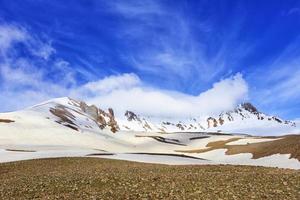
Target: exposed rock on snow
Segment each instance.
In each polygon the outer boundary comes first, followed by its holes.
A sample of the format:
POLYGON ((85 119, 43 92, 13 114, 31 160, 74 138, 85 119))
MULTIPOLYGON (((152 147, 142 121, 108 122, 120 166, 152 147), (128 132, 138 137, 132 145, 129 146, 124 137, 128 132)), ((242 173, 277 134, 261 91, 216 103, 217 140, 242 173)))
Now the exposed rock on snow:
MULTIPOLYGON (((34 111, 47 116, 50 120, 54 120, 55 122, 72 129, 79 131, 86 129, 94 129, 97 131, 107 129, 114 133, 121 130, 126 131, 159 132, 167 133, 178 132, 200 132, 204 131, 209 132, 239 133, 243 134, 260 135, 272 135, 296 133, 300 133, 300 129, 295 122, 287 121, 274 116, 267 115, 261 112, 250 103, 244 103, 240 105, 235 109, 231 111, 225 111, 215 116, 201 116, 201 112, 197 117, 181 119, 169 117, 168 119, 164 118, 144 116, 139 115, 132 111, 126 111, 123 116, 115 116, 112 107, 105 111, 94 105, 89 105, 84 102, 75 100, 70 98, 61 98, 48 101, 32 107, 26 110, 34 111)), ((0 122, 13 122, 13 120, 3 119, 0 122)))
MULTIPOLYGON (((54 106, 51 106, 51 102, 34 107, 35 109, 41 107, 39 106, 45 107, 49 106, 49 111, 59 119, 56 122, 63 125, 78 131, 82 127, 79 127, 83 124, 78 125, 75 113, 80 115, 81 117, 85 117, 87 121, 91 121, 95 123, 101 130, 107 127, 114 133, 118 131, 119 127, 115 118, 113 110, 110 107, 107 112, 98 108, 94 105, 88 105, 84 102, 80 101, 77 101, 73 99, 67 98, 66 100, 67 104, 54 103, 54 106)), ((87 128, 90 126, 86 125, 84 126, 87 128)))
POLYGON ((295 122, 283 120, 275 116, 270 116, 261 112, 250 103, 242 103, 235 109, 231 111, 225 111, 216 116, 211 116, 203 117, 200 112, 199 115, 189 119, 175 119, 171 117, 167 119, 168 120, 155 117, 143 117, 131 111, 127 111, 125 114, 125 119, 119 118, 117 120, 122 130, 132 131, 159 132, 196 132, 207 131, 231 133, 240 133, 256 135, 273 135, 295 133, 300 133, 299 127, 297 127, 295 122))
POLYGON ((84 156, 93 153, 106 152, 103 156, 121 159, 128 159, 148 162, 172 164, 181 163, 224 164, 257 164, 267 166, 275 166, 300 169, 299 135, 274 137, 252 137, 248 135, 235 133, 262 134, 267 135, 291 133, 300 133, 298 126, 292 122, 283 120, 277 117, 264 114, 260 112, 252 105, 248 103, 242 104, 232 111, 223 112, 218 116, 199 117, 195 116, 188 119, 178 119, 170 118, 164 119, 139 115, 131 111, 127 111, 124 116, 116 117, 113 109, 103 110, 94 105, 89 105, 84 102, 68 98, 58 98, 37 105, 24 110, 8 113, 0 113, 0 129, 0 162, 27 159, 49 157, 84 156), (185 158, 165 156, 165 155, 183 153, 185 158), (186 156, 196 157, 203 160, 188 159, 186 156), (264 159, 268 163, 263 163, 264 159))

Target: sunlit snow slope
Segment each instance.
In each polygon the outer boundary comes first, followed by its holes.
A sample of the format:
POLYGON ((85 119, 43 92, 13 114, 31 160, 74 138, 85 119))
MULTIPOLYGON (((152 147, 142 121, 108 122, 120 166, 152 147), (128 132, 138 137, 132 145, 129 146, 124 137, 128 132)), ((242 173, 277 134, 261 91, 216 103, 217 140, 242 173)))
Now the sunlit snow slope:
POLYGON ((271 166, 300 169, 299 154, 300 136, 296 135, 273 137, 255 137, 240 133, 245 133, 253 135, 266 135, 299 133, 297 123, 283 120, 277 117, 269 116, 262 113, 249 103, 238 106, 235 110, 224 112, 217 116, 199 117, 182 120, 169 118, 163 119, 140 116, 128 110, 123 116, 115 117, 113 109, 103 110, 94 106, 90 106, 83 102, 67 98, 60 98, 48 101, 20 111, 0 114, 0 162, 37 158, 53 157, 82 156, 107 157, 114 159, 120 159, 154 163, 173 164, 239 164, 271 166))

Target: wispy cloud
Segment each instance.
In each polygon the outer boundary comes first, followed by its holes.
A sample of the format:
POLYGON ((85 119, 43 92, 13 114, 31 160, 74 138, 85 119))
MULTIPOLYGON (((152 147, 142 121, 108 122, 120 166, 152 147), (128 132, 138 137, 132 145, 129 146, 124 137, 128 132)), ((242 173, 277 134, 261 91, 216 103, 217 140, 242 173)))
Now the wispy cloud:
POLYGON ((293 108, 296 113, 298 111, 300 96, 300 86, 299 82, 300 72, 300 51, 299 49, 300 39, 293 41, 293 43, 287 46, 279 55, 267 60, 266 63, 256 68, 257 69, 247 76, 247 80, 251 83, 253 83, 251 89, 250 96, 257 104, 266 109, 278 114, 285 114, 285 110, 293 108), (289 104, 288 108, 285 106, 289 104))
POLYGON ((298 7, 294 7, 296 8, 293 8, 287 11, 286 15, 290 15, 297 14, 299 15, 300 13, 300 8, 298 7))
POLYGON ((141 80, 140 79, 136 74, 130 73, 131 74, 116 75, 112 75, 96 81, 91 81, 77 88, 73 89, 70 93, 70 95, 78 98, 82 98, 87 99, 105 95, 112 92, 112 91, 119 90, 126 90, 141 84, 141 80))
POLYGON ((20 44, 20 43, 26 46, 26 50, 31 51, 29 52, 35 56, 45 59, 48 59, 51 55, 55 53, 55 49, 51 46, 51 41, 47 40, 46 42, 40 39, 42 38, 38 37, 37 37, 31 33, 28 32, 28 30, 21 26, 13 24, 1 24, 0 29, 0 48, 2 56, 7 54, 9 49, 14 45, 18 43, 20 44))
POLYGON ((19 42, 27 40, 28 36, 26 32, 21 28, 13 25, 4 24, 0 26, 0 48, 1 54, 5 54, 8 48, 9 49, 12 45, 14 43, 19 42))
POLYGON ((64 70, 68 64, 67 62, 57 58, 49 60, 49 57, 55 54, 55 49, 51 46, 51 42, 47 40, 45 42, 38 36, 31 33, 25 28, 18 25, 10 24, 0 24, 0 77, 1 81, 0 90, 0 96, 1 102, 6 102, 1 106, 1 110, 7 111, 9 110, 22 108, 46 99, 65 94, 68 84, 75 80, 70 75, 72 72, 68 70, 64 70), (49 73, 56 74, 60 74, 61 77, 54 81, 48 78, 49 73))
POLYGON ((124 53, 123 60, 140 73, 146 74, 150 76, 160 76, 163 74, 167 74, 164 78, 171 82, 180 84, 176 89, 183 87, 189 88, 191 91, 195 89, 199 90, 202 84, 211 84, 212 80, 218 79, 224 72, 229 73, 228 67, 234 67, 237 61, 245 56, 251 49, 251 45, 242 42, 238 43, 234 41, 240 32, 240 23, 244 17, 240 14, 232 23, 230 32, 220 33, 219 37, 209 33, 213 30, 219 28, 212 26, 211 19, 205 18, 195 21, 187 15, 187 11, 183 8, 177 7, 176 12, 162 2, 149 0, 142 3, 139 1, 110 1, 108 4, 111 12, 120 16, 123 23, 118 31, 119 37, 128 42, 130 51, 124 53), (186 82, 190 83, 187 86, 186 82))
POLYGON ((130 0, 128 1, 110 1, 108 4, 112 10, 116 10, 125 17, 131 17, 129 18, 136 17, 140 17, 146 15, 154 15, 161 14, 164 12, 161 7, 157 2, 157 1, 150 0, 138 1, 130 0))

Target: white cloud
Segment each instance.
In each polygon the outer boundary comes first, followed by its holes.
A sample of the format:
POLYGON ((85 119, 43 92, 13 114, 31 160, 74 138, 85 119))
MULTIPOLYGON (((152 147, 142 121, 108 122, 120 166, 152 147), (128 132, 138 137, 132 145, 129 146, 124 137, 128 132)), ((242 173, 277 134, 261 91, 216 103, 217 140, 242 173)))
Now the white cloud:
POLYGON ((0 98, 2 103, 0 109, 3 111, 7 111, 20 109, 53 97, 65 95, 68 88, 65 86, 72 80, 72 76, 67 76, 68 80, 62 78, 54 82, 47 78, 50 70, 50 68, 57 73, 63 73, 65 76, 69 74, 62 71, 66 66, 55 60, 48 61, 49 57, 55 53, 55 49, 51 46, 51 42, 40 38, 31 33, 23 27, 11 24, 0 24, 0 82, 1 80, 0 89, 0 98), (20 45, 22 48, 20 53, 16 47, 16 45, 20 45), (24 53, 27 56, 23 56, 24 53))
POLYGON ((138 85, 142 82, 141 81, 138 76, 132 73, 128 74, 118 75, 115 75, 109 76, 99 80, 95 81, 89 82, 85 84, 79 88, 72 91, 73 94, 80 97, 81 96, 94 96, 103 95, 116 90, 125 90, 133 87, 138 85))
POLYGON ((159 14, 162 12, 163 12, 160 7, 155 1, 151 0, 136 1, 132 0, 134 1, 112 1, 106 2, 110 7, 112 10, 116 10, 121 14, 126 17, 139 17, 145 15, 154 15, 159 14))
POLYGON ((294 41, 294 43, 289 45, 284 49, 280 55, 270 60, 265 64, 256 67, 257 70, 254 71, 253 74, 248 77, 249 82, 254 83, 255 88, 251 91, 251 95, 255 101, 267 108, 271 107, 273 111, 280 108, 281 106, 285 107, 288 103, 291 107, 291 105, 295 105, 295 103, 299 102, 300 96, 300 86, 299 82, 300 72, 300 49, 299 51, 300 38, 294 41))
POLYGON ((5 24, 0 26, 0 49, 1 53, 5 53, 7 49, 9 49, 12 45, 13 43, 27 40, 28 36, 26 32, 20 27, 12 25, 5 24))
MULTIPOLYGON (((212 88, 196 96, 186 94, 173 91, 162 90, 154 88, 148 87, 141 83, 136 75, 132 74, 125 74, 117 76, 111 76, 92 83, 93 87, 89 87, 89 96, 80 96, 90 103, 92 103, 102 108, 106 109, 110 107, 114 108, 119 115, 123 114, 128 109, 147 116, 172 117, 185 117, 200 116, 212 114, 216 114, 222 111, 232 109, 239 103, 247 98, 248 87, 241 74, 236 75, 220 81, 214 84, 212 88), (105 87, 109 87, 106 91, 105 87)), ((82 88, 86 88, 89 83, 79 88, 80 92, 82 88)))
POLYGON ((9 24, 1 24, 0 27, 0 51, 2 55, 5 55, 10 48, 16 43, 20 43, 24 44, 31 53, 36 56, 42 58, 46 60, 53 54, 55 53, 55 49, 51 46, 51 42, 49 41, 46 42, 37 37, 32 34, 31 34, 23 27, 17 25, 9 24))
POLYGON ((36 40, 31 40, 36 42, 34 44, 30 44, 29 47, 31 49, 31 53, 36 56, 37 56, 46 60, 48 60, 49 57, 56 52, 54 48, 51 45, 51 43, 44 43, 40 41, 36 40))
MULTIPOLYGON (((0 85, 0 101, 6 103, 1 105, 1 110, 7 111, 12 110, 21 109, 51 98, 63 96, 69 96, 85 100, 98 106, 104 109, 110 107, 114 108, 116 112, 123 115, 125 110, 131 110, 141 114, 172 117, 197 116, 220 112, 231 109, 247 97, 248 86, 240 74, 221 80, 213 85, 212 88, 195 96, 168 90, 163 90, 151 87, 147 85, 134 73, 115 75, 110 76, 78 86, 75 76, 75 72, 70 68, 70 64, 65 60, 58 58, 49 58, 55 53, 55 49, 51 46, 51 42, 47 40, 43 42, 40 38, 29 33, 26 29, 16 26, 0 26, 0 43, 1 53, 2 59, 0 63, 0 76, 2 85, 0 85), (38 67, 34 61, 14 52, 16 43, 22 43, 32 55, 37 57, 39 65, 42 65, 48 68, 38 67), (55 72, 50 76, 56 80, 49 80, 49 71, 55 72), (51 66, 51 70, 47 69, 51 66)), ((156 60, 164 65, 189 65, 189 59, 182 58, 178 64, 171 49, 167 48, 170 52, 157 55, 156 60)))
MULTIPOLYGON (((189 84, 190 90, 199 89, 201 85, 210 84, 212 80, 217 79, 221 74, 229 71, 228 67, 235 68, 237 62, 249 54, 253 49, 253 44, 242 42, 236 40, 239 36, 242 22, 244 17, 240 12, 233 12, 234 17, 226 33, 218 26, 214 27, 212 22, 216 16, 204 17, 200 20, 196 20, 186 15, 186 6, 178 7, 175 13, 166 2, 152 0, 142 1, 108 1, 108 10, 114 14, 123 16, 118 31, 118 36, 125 41, 128 41, 130 50, 124 53, 124 60, 138 72, 152 76, 159 76, 162 74, 169 74, 164 78, 169 82, 176 82, 178 86, 185 87, 189 84), (220 35, 212 34, 210 32, 220 30, 220 35), (197 35, 194 33, 197 29, 197 35)), ((201 12, 201 7, 198 11, 201 12)))

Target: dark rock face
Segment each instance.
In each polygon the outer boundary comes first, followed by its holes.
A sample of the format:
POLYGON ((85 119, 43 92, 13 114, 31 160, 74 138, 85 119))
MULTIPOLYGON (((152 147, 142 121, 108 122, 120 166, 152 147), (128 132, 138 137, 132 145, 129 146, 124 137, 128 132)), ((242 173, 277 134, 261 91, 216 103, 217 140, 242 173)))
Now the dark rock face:
POLYGON ((119 127, 116 120, 115 119, 114 112, 112 108, 109 108, 108 111, 109 112, 108 115, 109 119, 110 119, 108 123, 108 127, 109 126, 111 127, 111 131, 115 133, 116 132, 121 129, 119 127))
POLYGON ((273 117, 271 118, 279 123, 282 123, 282 119, 281 121, 280 119, 276 117, 273 117))
POLYGON ((75 130, 78 131, 78 127, 73 121, 75 120, 75 116, 64 107, 62 106, 58 106, 54 108, 50 108, 50 112, 54 115, 60 119, 56 121, 56 122, 70 128, 75 130))
POLYGON ((137 121, 141 121, 139 118, 134 112, 130 111, 126 111, 125 113, 125 117, 126 116, 128 121, 134 121, 132 120, 137 121))
POLYGON ((100 116, 97 116, 96 121, 99 127, 99 128, 104 129, 105 128, 107 124, 105 119, 102 115, 98 115, 100 116))
POLYGON ((209 117, 208 119, 207 117, 208 128, 215 127, 219 126, 218 125, 218 122, 215 118, 211 117, 209 117))
POLYGON ((248 111, 252 113, 258 113, 258 111, 256 107, 255 107, 250 103, 245 103, 241 104, 241 107, 248 111))
POLYGON ((71 109, 63 105, 58 105, 53 108, 50 108, 50 112, 54 115, 60 119, 57 122, 68 127, 78 130, 79 126, 76 125, 76 121, 75 117, 72 113, 72 112, 76 112, 81 115, 85 115, 87 116, 97 124, 100 129, 103 129, 110 126, 110 130, 115 133, 119 130, 119 127, 115 118, 113 110, 109 107, 108 112, 106 112, 98 108, 94 105, 89 106, 85 102, 73 100, 74 99, 70 99, 71 105, 77 106, 80 110, 80 111, 73 109, 71 109))
POLYGON ((176 128, 177 126, 180 130, 184 130, 184 128, 182 124, 178 123, 177 125, 176 123, 176 128))
POLYGON ((223 125, 224 124, 224 120, 220 117, 219 116, 219 121, 220 125, 223 125))
POLYGON ((88 105, 84 102, 80 102, 80 107, 82 111, 90 116, 91 116, 92 120, 94 120, 96 122, 100 129, 103 129, 108 125, 105 119, 105 116, 108 114, 102 110, 97 108, 96 106, 92 105, 90 106, 88 105))

